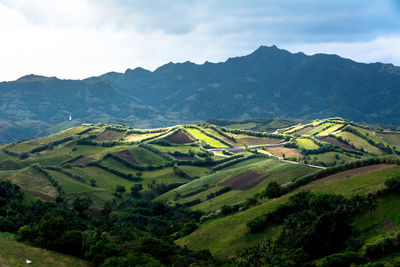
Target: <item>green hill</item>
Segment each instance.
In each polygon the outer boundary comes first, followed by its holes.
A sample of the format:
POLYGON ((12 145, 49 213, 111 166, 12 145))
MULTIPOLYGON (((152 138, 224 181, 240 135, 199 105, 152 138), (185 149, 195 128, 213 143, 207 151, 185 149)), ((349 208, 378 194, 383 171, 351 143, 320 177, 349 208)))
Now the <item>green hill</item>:
POLYGON ((62 267, 75 266, 79 267, 90 266, 92 265, 88 262, 80 259, 43 249, 30 246, 13 240, 13 236, 9 234, 5 233, 0 233, 0 260, 1 266, 8 267, 16 267, 27 266, 26 262, 27 258, 32 263, 28 266, 36 266, 51 267, 56 265, 62 267))
MULTIPOLYGON (((155 238, 166 238, 194 250, 208 250, 218 258, 234 258, 229 263, 237 263, 247 258, 241 254, 246 249, 254 249, 265 241, 266 235, 274 242, 295 238, 295 233, 288 228, 288 218, 293 217, 301 221, 311 220, 308 215, 335 221, 341 218, 337 213, 345 214, 347 220, 336 223, 343 223, 352 229, 352 233, 342 233, 351 240, 356 237, 357 243, 350 248, 364 260, 383 260, 382 256, 370 256, 371 244, 400 230, 396 181, 400 177, 398 132, 373 129, 337 117, 303 124, 291 125, 268 132, 231 128, 239 121, 228 121, 224 127, 206 123, 151 129, 136 129, 120 125, 86 124, 43 138, 2 145, 0 149, 0 181, 8 180, 17 185, 29 195, 21 205, 35 205, 36 199, 41 199, 52 205, 64 205, 62 209, 75 209, 75 216, 81 217, 73 222, 80 230, 89 229, 91 238, 98 238, 97 233, 87 225, 102 225, 102 220, 111 220, 102 226, 112 241, 114 235, 118 236, 117 244, 127 249, 132 245, 139 249, 147 234, 155 238), (286 205, 299 205, 294 199, 307 192, 310 203, 326 195, 340 203, 332 212, 333 216, 322 213, 310 204, 301 206, 296 210, 307 212, 307 216, 301 217, 286 205), (89 212, 85 215, 73 205, 87 197, 91 199, 89 212), (356 198, 361 198, 364 202, 356 212, 343 207, 352 207, 356 198), (367 196, 376 198, 376 207, 372 208, 373 218, 367 204, 367 196), (111 207, 112 216, 104 218, 104 211, 111 207), (167 212, 166 217, 158 218, 158 212, 167 212), (388 179, 393 179, 392 190, 388 185, 388 179), (118 227, 130 233, 115 232, 118 227), (135 238, 142 240, 138 244, 134 242, 135 238), (126 235, 128 239, 120 238, 126 235)), ((344 250, 344 244, 340 243, 331 251, 321 249, 320 254, 310 256, 308 248, 303 248, 307 259, 319 264, 325 261, 324 256, 344 250)), ((18 233, 25 224, 19 220, 17 228, 1 217, 14 218, 10 209, 0 216, 0 230, 18 233)), ((31 224, 36 226, 32 231, 39 231, 41 221, 49 220, 43 213, 45 209, 39 212, 44 218, 31 224)), ((49 206, 57 216, 71 216, 67 211, 59 212, 57 206, 49 206)), ((171 259, 163 259, 155 252, 150 256, 170 265, 171 259)), ((32 242, 51 249, 51 243, 44 245, 40 240, 26 237, 32 242)), ((315 237, 306 236, 309 242, 316 242, 315 237)), ((191 254, 180 250, 177 255, 191 254)), ((197 253, 192 262, 199 261, 197 253)), ((309 231, 326 231, 316 228, 309 231)), ((281 244, 286 250, 291 246, 281 244)), ((299 251, 292 255, 302 256, 299 251)), ((395 261, 395 257, 388 260, 395 261)))

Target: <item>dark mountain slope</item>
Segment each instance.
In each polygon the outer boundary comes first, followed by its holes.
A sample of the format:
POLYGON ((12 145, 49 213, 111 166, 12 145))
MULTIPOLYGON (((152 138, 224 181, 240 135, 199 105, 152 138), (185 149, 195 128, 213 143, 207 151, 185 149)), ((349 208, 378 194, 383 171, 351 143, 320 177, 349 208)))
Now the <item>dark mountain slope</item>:
POLYGON ((183 122, 205 120, 212 117, 234 119, 254 117, 283 117, 291 119, 312 119, 336 116, 345 117, 355 121, 386 124, 400 124, 400 68, 389 64, 362 64, 334 55, 319 54, 308 56, 302 53, 293 54, 276 46, 268 47, 262 46, 248 56, 231 58, 222 63, 205 63, 200 65, 189 62, 165 64, 152 72, 141 68, 129 69, 124 73, 111 72, 98 77, 89 78, 81 81, 63 80, 38 76, 26 76, 14 82, 0 83, 0 122, 2 126, 0 133, 0 142, 18 140, 22 136, 6 137, 4 131, 13 135, 18 127, 22 127, 21 133, 28 125, 30 132, 26 137, 32 137, 43 134, 43 130, 55 125, 57 130, 70 125, 65 123, 70 113, 76 121, 119 123, 139 126, 161 126, 183 122))
POLYGON ((174 64, 169 63, 152 72, 141 69, 127 70, 123 75, 109 74, 101 76, 116 87, 141 100, 143 104, 159 106, 160 110, 168 115, 177 114, 186 119, 206 119, 210 117, 235 118, 240 117, 268 117, 281 116, 295 118, 310 118, 332 116, 343 116, 358 121, 389 123, 399 123, 400 75, 400 68, 389 64, 362 64, 334 55, 319 54, 312 56, 307 56, 302 53, 293 54, 275 47, 262 47, 247 56, 232 58, 223 63, 207 63, 200 65, 188 62, 174 64))

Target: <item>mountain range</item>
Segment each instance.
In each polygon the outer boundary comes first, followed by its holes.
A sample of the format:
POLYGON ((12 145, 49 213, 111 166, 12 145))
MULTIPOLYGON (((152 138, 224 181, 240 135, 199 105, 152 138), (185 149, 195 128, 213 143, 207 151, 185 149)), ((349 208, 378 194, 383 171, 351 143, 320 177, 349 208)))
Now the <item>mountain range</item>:
POLYGON ((211 118, 240 119, 263 117, 276 117, 300 120, 305 120, 336 116, 345 117, 353 121, 384 124, 400 124, 400 68, 391 64, 374 63, 370 64, 359 63, 335 55, 319 54, 309 56, 302 53, 292 53, 275 47, 262 46, 249 55, 232 58, 220 63, 195 64, 190 62, 166 64, 152 71, 141 68, 129 69, 124 73, 110 72, 102 75, 81 80, 62 80, 57 78, 32 75, 25 76, 15 81, 0 83, 0 143, 42 136, 85 122, 99 122, 130 125, 138 127, 160 127, 178 123, 202 121, 211 118))

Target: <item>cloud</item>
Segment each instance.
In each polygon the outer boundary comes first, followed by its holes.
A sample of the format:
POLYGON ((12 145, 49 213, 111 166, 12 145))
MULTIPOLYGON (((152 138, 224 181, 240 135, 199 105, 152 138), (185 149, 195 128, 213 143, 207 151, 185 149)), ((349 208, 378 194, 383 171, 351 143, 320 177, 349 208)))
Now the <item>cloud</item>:
POLYGON ((332 1, 291 1, 239 0, 235 1, 221 0, 132 1, 114 0, 100 1, 96 0, 0 0, 0 33, 2 37, 0 45, 0 80, 11 80, 30 73, 67 78, 82 78, 111 71, 123 71, 127 68, 144 67, 152 70, 165 63, 190 60, 199 63, 206 61, 223 61, 230 57, 248 54, 259 46, 276 44, 291 51, 318 52, 334 53, 360 61, 367 62, 383 61, 399 64, 400 9, 396 1, 365 1, 361 0, 347 1, 342 0, 332 1))

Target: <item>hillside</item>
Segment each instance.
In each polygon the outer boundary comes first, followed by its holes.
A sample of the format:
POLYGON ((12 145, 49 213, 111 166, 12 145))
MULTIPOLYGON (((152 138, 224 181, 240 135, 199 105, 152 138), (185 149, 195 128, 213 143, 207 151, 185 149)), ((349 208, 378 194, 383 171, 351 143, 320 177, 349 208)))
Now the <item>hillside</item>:
MULTIPOLYGON (((206 63, 199 65, 189 62, 163 65, 152 72, 141 68, 129 69, 124 73, 109 72, 103 75, 82 80, 63 80, 33 75, 29 75, 14 81, 0 83, 0 92, 2 96, 0 108, 0 144, 43 136, 86 122, 96 122, 122 124, 138 127, 162 127, 182 123, 203 121, 210 118, 243 119, 265 117, 272 118, 276 117, 305 120, 335 116, 340 116, 355 121, 389 125, 400 124, 399 103, 395 100, 400 98, 400 68, 389 64, 362 64, 334 55, 319 54, 308 56, 302 53, 293 54, 275 47, 262 46, 247 56, 231 58, 221 63, 206 63), (69 122, 69 114, 73 118, 69 122)), ((278 124, 269 128, 279 128, 284 126, 278 124)))
MULTIPOLYGON (((399 231, 400 201, 396 182, 400 174, 400 132, 371 128, 340 118, 328 118, 300 124, 279 120, 213 121, 220 126, 208 123, 192 124, 152 129, 139 129, 121 125, 85 124, 42 138, 0 145, 0 182, 10 181, 27 194, 15 193, 16 202, 1 195, 11 193, 0 188, 0 204, 4 202, 6 206, 0 208, 0 232, 15 232, 19 240, 32 242, 43 247, 86 258, 97 264, 111 256, 103 253, 100 259, 95 257, 100 242, 110 242, 116 246, 122 262, 135 260, 138 256, 150 261, 171 264, 181 257, 194 264, 202 265, 206 262, 235 264, 261 256, 252 254, 267 236, 274 242, 291 238, 306 238, 312 247, 317 240, 312 236, 295 236, 303 231, 287 229, 287 218, 292 217, 311 225, 307 220, 318 221, 313 217, 302 217, 290 209, 307 211, 308 215, 335 221, 343 217, 345 221, 336 221, 354 230, 338 234, 340 227, 332 230, 333 236, 340 235, 347 240, 357 239, 357 244, 349 245, 360 261, 378 261, 395 262, 399 257, 391 254, 389 260, 378 253, 373 257, 368 250, 372 243, 399 231), (53 243, 46 232, 41 225, 51 223, 71 222, 68 233, 61 233, 53 243), (63 242, 81 242, 82 237, 87 238, 88 244, 80 250, 70 250, 63 246, 63 242), (322 205, 332 205, 331 213, 325 214, 312 203, 326 197, 322 205), (160 240, 174 240, 179 246, 187 246, 192 252, 160 240), (376 205, 369 211, 367 198, 373 196, 376 205), (81 201, 89 201, 85 209, 78 208, 81 201), (202 249, 210 250, 211 254, 195 254, 202 249), (108 232, 99 237, 96 227, 108 232), (307 198, 306 202, 297 207, 299 198, 307 198), (29 223, 29 228, 23 228, 35 216, 42 218, 29 223), (9 208, 17 205, 17 217, 9 208), (138 254, 127 254, 132 246, 138 254), (353 202, 357 199, 361 201, 356 210, 353 202), (263 127, 270 131, 254 131, 263 127), (46 202, 36 202, 38 198, 46 202)), ((343 251, 345 244, 338 242, 337 247, 321 246, 321 251, 312 256, 305 246, 303 255, 297 250, 288 254, 320 264, 327 255, 343 251)), ((325 228, 316 225, 311 231, 322 231, 318 236, 325 236, 325 228)), ((286 249, 299 249, 288 245, 280 244, 286 249)), ((109 258, 110 264, 118 260, 109 258)))
POLYGON ((90 263, 80 259, 54 252, 34 247, 24 244, 15 241, 12 235, 0 235, 0 244, 2 249, 0 251, 0 261, 2 266, 7 267, 16 267, 27 266, 26 261, 28 258, 32 263, 28 266, 36 266, 51 267, 55 265, 62 267, 74 266, 81 267, 86 267, 91 266, 90 263))

